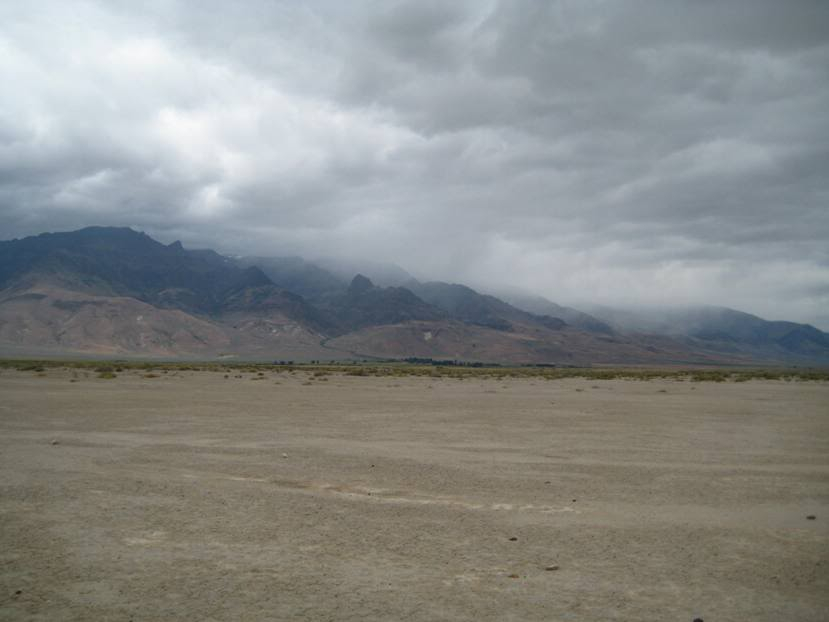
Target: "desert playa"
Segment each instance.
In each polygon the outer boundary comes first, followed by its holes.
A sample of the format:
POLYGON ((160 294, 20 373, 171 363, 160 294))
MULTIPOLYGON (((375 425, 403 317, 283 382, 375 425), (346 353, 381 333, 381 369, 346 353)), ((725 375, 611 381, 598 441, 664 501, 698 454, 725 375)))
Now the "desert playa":
POLYGON ((687 378, 598 380, 589 378, 352 376, 340 373, 255 371, 124 370, 111 379, 83 370, 48 368, 42 371, 0 370, 0 620, 586 620, 822 621, 829 618, 829 382, 817 381, 694 382, 687 378))

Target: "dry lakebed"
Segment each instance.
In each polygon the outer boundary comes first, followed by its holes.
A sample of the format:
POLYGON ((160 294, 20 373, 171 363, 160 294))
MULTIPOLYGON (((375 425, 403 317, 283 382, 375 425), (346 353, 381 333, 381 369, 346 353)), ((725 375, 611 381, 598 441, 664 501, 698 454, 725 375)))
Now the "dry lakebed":
POLYGON ((487 378, 363 377, 338 374, 177 371, 153 375, 130 368, 110 378, 70 369, 51 368, 37 373, 4 368, 0 377, 0 620, 517 620, 826 621, 829 617, 829 383, 816 381, 693 382, 687 379, 487 378))

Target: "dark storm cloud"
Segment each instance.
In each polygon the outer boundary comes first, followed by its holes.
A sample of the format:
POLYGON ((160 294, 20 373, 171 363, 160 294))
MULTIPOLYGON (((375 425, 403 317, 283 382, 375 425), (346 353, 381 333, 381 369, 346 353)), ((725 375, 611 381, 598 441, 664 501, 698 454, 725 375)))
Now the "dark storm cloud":
POLYGON ((768 316, 817 321, 829 328, 829 181, 829 4, 821 1, 669 2, 263 2, 156 2, 7 2, 0 13, 0 209, 5 237, 92 224, 127 224, 161 237, 233 252, 378 257, 397 262, 419 276, 469 281, 486 287, 523 286, 559 301, 637 304, 703 302, 733 305, 768 316))

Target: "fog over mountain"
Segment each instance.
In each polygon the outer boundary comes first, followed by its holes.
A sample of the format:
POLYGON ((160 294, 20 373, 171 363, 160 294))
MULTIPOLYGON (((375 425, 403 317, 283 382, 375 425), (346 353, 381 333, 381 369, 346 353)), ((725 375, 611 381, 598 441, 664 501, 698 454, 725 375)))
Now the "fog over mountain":
POLYGON ((0 240, 96 225, 130 226, 164 242, 244 256, 330 258, 352 265, 396 264, 422 282, 465 283, 483 292, 526 291, 564 305, 646 306, 719 305, 829 330, 829 3, 820 0, 498 2, 380 2, 56 1, 0 2, 0 240))

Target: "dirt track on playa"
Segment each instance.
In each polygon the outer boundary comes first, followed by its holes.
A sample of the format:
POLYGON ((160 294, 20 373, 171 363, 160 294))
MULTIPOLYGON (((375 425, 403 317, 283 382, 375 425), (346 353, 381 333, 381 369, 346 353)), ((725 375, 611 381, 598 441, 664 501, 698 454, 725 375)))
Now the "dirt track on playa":
POLYGON ((186 372, 149 379, 132 370, 108 381, 91 375, 70 383, 70 371, 50 370, 45 375, 5 370, 0 375, 0 620, 597 620, 822 621, 829 619, 829 384, 812 382, 691 383, 686 381, 376 378, 333 376, 311 382, 305 373, 223 378, 222 373, 186 372))

